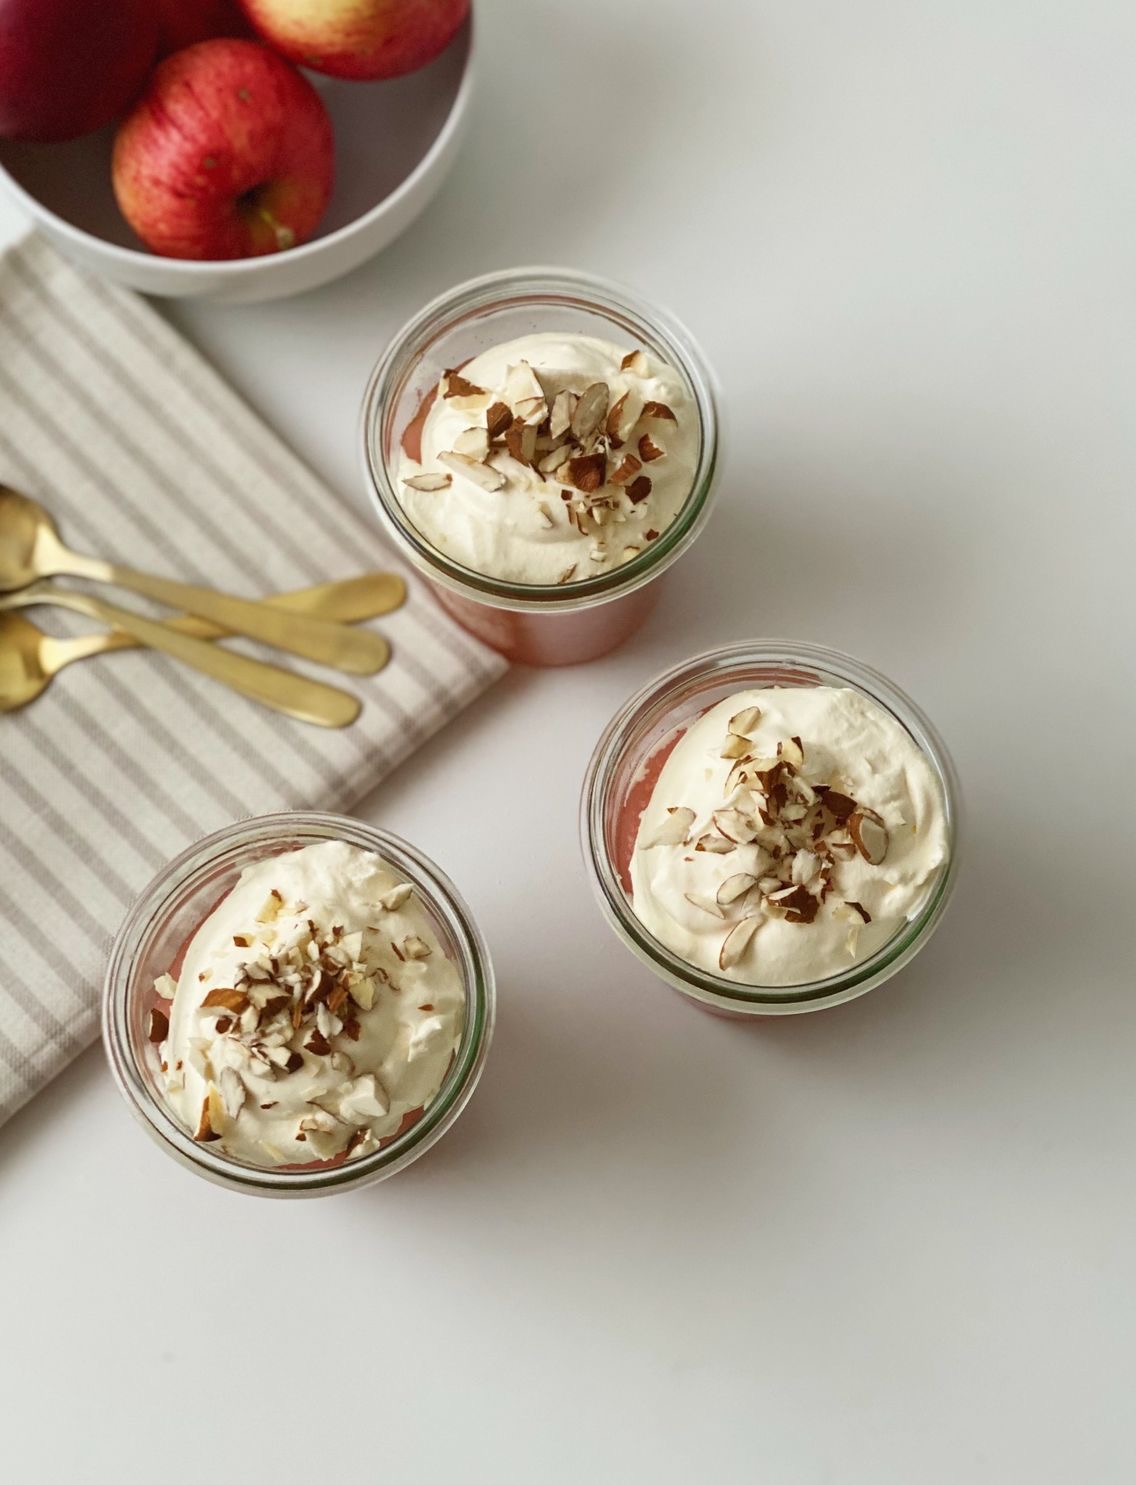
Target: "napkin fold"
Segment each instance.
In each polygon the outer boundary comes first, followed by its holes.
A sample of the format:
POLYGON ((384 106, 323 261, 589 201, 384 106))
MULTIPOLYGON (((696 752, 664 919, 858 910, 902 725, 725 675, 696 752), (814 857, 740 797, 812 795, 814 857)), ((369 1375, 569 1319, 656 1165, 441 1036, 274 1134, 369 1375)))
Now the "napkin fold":
MULTIPOLYGON (((68 545, 148 570, 253 596, 350 576, 370 568, 403 571, 410 589, 406 606, 377 622, 393 646, 392 662, 375 678, 339 678, 366 702, 359 721, 343 731, 325 731, 278 716, 160 655, 136 650, 72 665, 29 708, 0 718, 0 1123, 96 1037, 102 976, 109 942, 132 901, 156 871, 195 839, 243 816, 294 806, 344 811, 505 670, 504 662, 451 623, 380 541, 373 526, 316 479, 185 340, 139 297, 82 274, 35 235, 0 254, 0 480, 46 504, 68 545)), ((45 608, 24 613, 49 633, 71 633, 92 626, 45 608)))

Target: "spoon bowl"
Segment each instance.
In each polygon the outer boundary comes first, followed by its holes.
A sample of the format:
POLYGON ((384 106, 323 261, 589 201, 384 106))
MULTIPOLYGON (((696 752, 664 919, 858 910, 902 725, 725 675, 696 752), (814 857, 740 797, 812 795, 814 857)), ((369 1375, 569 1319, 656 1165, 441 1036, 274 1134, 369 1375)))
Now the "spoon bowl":
POLYGON ((58 542, 58 535, 48 514, 38 505, 7 486, 0 484, 0 591, 11 592, 30 585, 37 577, 37 548, 45 540, 58 542))
POLYGON ((51 679, 41 657, 41 645, 46 636, 33 624, 15 612, 0 613, 0 713, 15 711, 32 702, 45 690, 51 679))

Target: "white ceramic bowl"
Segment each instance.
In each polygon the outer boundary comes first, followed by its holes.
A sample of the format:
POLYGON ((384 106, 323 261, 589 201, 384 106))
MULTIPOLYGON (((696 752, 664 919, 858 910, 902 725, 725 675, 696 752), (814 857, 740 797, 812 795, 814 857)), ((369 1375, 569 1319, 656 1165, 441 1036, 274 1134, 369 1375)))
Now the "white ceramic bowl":
POLYGON ((327 105, 335 126, 337 181, 333 198, 318 235, 303 245, 276 255, 235 261, 203 262, 163 258, 142 248, 115 205, 109 164, 114 128, 62 145, 33 145, 0 140, 0 183, 33 219, 37 227, 72 259, 116 282, 148 294, 246 303, 303 292, 347 273, 397 238, 427 206, 445 179, 456 155, 467 117, 473 76, 473 25, 469 19, 444 53, 430 65, 404 78, 378 83, 346 82, 311 76, 327 105))

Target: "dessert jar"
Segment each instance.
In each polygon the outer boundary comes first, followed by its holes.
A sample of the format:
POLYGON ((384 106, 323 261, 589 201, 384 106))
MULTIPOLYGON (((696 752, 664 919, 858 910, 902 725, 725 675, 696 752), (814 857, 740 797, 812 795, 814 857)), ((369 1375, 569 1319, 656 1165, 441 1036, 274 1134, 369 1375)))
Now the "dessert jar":
POLYGON ((515 662, 539 665, 572 664, 599 657, 620 645, 643 623, 660 595, 660 579, 700 533, 709 515, 719 460, 718 401, 710 372, 689 333, 666 313, 639 301, 632 293, 593 277, 561 269, 533 268, 495 273, 458 286, 432 302, 397 334, 371 374, 362 409, 362 446, 367 483, 379 517, 399 551, 428 581, 441 605, 465 628, 515 662), (676 518, 641 553, 617 568, 567 583, 548 585, 499 580, 456 562, 437 549, 412 523, 397 494, 401 461, 410 441, 421 438, 422 421, 445 371, 462 368, 482 352, 525 336, 544 333, 594 337, 644 350, 675 371, 698 417, 698 449, 691 489, 676 518))
POLYGON ((455 887, 430 860, 399 838, 360 822, 328 813, 285 812, 249 819, 224 828, 187 849, 152 881, 132 908, 113 944, 106 976, 102 1012, 103 1039, 114 1076, 131 1110, 165 1151, 201 1175, 238 1191, 267 1196, 316 1196, 360 1187, 393 1175, 417 1159, 447 1131, 465 1107, 479 1079, 491 1040, 495 1010, 494 978, 486 945, 455 887), (410 884, 431 930, 457 974, 464 994, 464 1014, 458 1042, 440 1086, 407 1127, 381 1140, 376 1150, 358 1157, 279 1166, 249 1164, 221 1151, 216 1143, 201 1143, 173 1112, 165 1092, 158 1050, 151 1038, 156 983, 178 963, 189 940, 232 891, 245 869, 272 857, 331 840, 373 853, 400 882, 410 884))
POLYGON ((602 734, 587 768, 581 799, 580 832, 586 867, 602 910, 621 941, 661 979, 705 1010, 736 1018, 796 1014, 840 1004, 866 993, 902 969, 927 942, 947 907, 957 876, 961 799, 955 771, 944 743, 924 713, 901 690, 879 672, 837 651, 796 641, 760 640, 728 646, 692 658, 655 679, 627 701, 602 734), (639 920, 632 903, 631 863, 639 822, 665 760, 686 730, 713 706, 742 691, 769 687, 848 687, 877 705, 905 731, 931 768, 943 801, 946 857, 928 883, 916 910, 875 953, 841 971, 808 983, 773 986, 743 983, 687 962, 658 940, 639 920))

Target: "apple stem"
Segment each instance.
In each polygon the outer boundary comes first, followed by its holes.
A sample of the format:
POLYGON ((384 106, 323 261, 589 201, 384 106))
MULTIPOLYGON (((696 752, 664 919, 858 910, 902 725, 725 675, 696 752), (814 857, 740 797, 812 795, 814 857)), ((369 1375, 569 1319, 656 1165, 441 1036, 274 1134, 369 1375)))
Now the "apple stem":
POLYGON ((295 245, 295 233, 291 228, 279 222, 276 218, 266 207, 260 206, 257 210, 257 214, 272 230, 276 238, 278 250, 286 250, 295 245))

